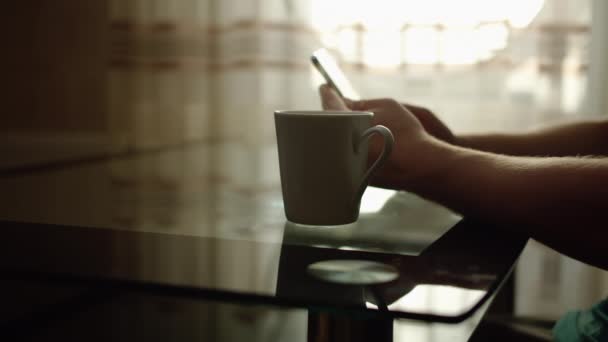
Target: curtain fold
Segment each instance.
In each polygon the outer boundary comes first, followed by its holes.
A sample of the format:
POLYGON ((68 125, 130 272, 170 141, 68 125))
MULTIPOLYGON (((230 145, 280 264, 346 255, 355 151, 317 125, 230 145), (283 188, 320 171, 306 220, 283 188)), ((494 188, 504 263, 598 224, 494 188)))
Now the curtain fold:
MULTIPOLYGON (((436 11, 433 6, 447 6, 451 2, 366 2, 298 0, 220 1, 116 1, 111 2, 109 82, 110 118, 115 136, 133 149, 205 139, 230 142, 229 156, 218 156, 212 161, 218 164, 217 176, 244 187, 277 185, 278 175, 272 172, 274 140, 273 110, 320 108, 314 87, 321 81, 308 64, 308 54, 322 44, 336 55, 355 87, 365 96, 390 96, 431 107, 456 131, 519 131, 551 121, 575 118, 606 113, 608 78, 606 71, 606 5, 602 0, 584 1, 552 0, 508 3, 502 12, 476 11, 465 7, 436 11)), ((556 318, 568 309, 586 306, 606 295, 607 274, 570 259, 532 241, 518 266, 516 309, 518 314, 556 318)))

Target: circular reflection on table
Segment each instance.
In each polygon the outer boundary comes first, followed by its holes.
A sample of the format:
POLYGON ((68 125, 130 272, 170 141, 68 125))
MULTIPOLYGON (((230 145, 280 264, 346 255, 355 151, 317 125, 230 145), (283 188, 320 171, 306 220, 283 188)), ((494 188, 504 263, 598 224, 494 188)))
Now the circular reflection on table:
POLYGON ((395 267, 382 263, 365 260, 327 260, 316 262, 307 266, 307 272, 311 275, 319 279, 329 282, 353 285, 368 285, 379 284, 389 282, 398 278, 399 273, 395 267))

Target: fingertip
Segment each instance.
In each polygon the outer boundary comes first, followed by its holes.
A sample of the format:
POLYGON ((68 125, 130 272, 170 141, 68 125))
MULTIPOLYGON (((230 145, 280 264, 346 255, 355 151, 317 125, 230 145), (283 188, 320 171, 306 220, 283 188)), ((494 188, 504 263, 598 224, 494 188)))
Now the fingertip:
POLYGON ((338 94, 330 87, 326 85, 326 86, 320 86, 322 107, 327 110, 348 110, 350 109, 338 94))
POLYGON ((325 92, 327 87, 327 83, 326 85, 325 83, 320 85, 319 84, 318 91, 321 93, 325 92))
POLYGON ((322 84, 320 87, 320 93, 322 96, 323 97, 340 97, 336 91, 331 87, 327 84, 322 84))

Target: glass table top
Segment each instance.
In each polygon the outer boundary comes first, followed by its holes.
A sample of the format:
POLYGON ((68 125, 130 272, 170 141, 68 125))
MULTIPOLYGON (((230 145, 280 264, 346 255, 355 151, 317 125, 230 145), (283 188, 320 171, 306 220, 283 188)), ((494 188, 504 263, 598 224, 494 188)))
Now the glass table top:
MULTIPOLYGON (((0 188, 5 195, 0 199, 1 255, 0 268, 15 273, 145 288, 206 297, 218 296, 232 300, 252 300, 283 305, 379 313, 394 316, 453 322, 466 318, 489 297, 512 267, 527 239, 503 235, 480 224, 470 222, 440 206, 408 193, 368 187, 363 199, 360 219, 354 224, 336 227, 312 227, 288 223, 284 217, 275 147, 217 143, 196 145, 33 172, 0 177, 0 188), (310 272, 310 265, 320 261, 372 261, 388 267, 397 274, 390 281, 378 284, 338 283, 331 280, 345 276, 345 269, 331 270, 329 278, 323 279, 310 272)), ((374 272, 363 266, 354 271, 366 277, 374 272)))

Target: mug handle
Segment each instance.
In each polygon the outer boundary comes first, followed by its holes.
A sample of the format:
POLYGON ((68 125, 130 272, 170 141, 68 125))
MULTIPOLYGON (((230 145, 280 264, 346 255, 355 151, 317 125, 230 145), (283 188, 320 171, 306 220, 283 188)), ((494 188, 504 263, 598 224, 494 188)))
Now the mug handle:
POLYGON ((357 195, 356 200, 360 201, 363 194, 368 184, 369 179, 373 172, 387 160, 391 152, 394 144, 394 138, 392 132, 386 127, 382 125, 376 125, 365 130, 359 139, 356 144, 356 150, 359 148, 360 144, 376 133, 382 135, 384 142, 383 148, 380 155, 366 172, 363 177, 357 195))

